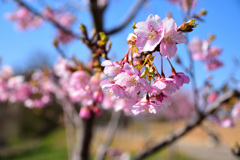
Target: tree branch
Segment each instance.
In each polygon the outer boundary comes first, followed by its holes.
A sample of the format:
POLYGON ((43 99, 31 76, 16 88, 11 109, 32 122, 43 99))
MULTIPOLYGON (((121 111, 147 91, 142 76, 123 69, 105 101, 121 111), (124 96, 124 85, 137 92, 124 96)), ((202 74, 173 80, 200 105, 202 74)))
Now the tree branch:
POLYGON ((93 131, 94 120, 94 116, 93 113, 89 119, 82 119, 83 123, 83 128, 82 132, 83 132, 82 136, 81 145, 82 145, 80 149, 80 154, 81 160, 86 160, 90 159, 90 153, 89 155, 90 147, 90 143, 92 139, 93 131))
POLYGON ((105 158, 106 153, 108 148, 113 140, 115 133, 116 135, 117 128, 121 118, 122 113, 123 112, 119 111, 118 112, 112 111, 112 115, 110 120, 109 123, 106 134, 104 143, 103 144, 99 146, 97 154, 95 158, 95 160, 104 160, 105 158))
POLYGON ((69 29, 66 28, 61 25, 56 21, 53 19, 49 19, 45 17, 40 13, 37 11, 32 7, 21 0, 14 0, 15 2, 21 6, 25 7, 26 8, 30 11, 35 15, 40 17, 44 20, 47 21, 53 26, 68 34, 72 35, 74 38, 79 39, 84 39, 69 29))
POLYGON ((108 35, 114 34, 120 31, 126 27, 136 15, 136 14, 139 10, 140 8, 146 0, 138 0, 137 4, 136 4, 132 10, 129 15, 126 15, 126 19, 124 20, 122 24, 118 25, 118 27, 108 30, 110 31, 105 31, 105 34, 108 35))
POLYGON ((141 152, 131 159, 134 160, 139 160, 144 158, 154 153, 163 149, 169 145, 173 143, 180 138, 191 131, 194 128, 201 124, 206 117, 214 112, 220 105, 228 100, 232 97, 235 96, 239 96, 240 94, 238 91, 230 91, 220 96, 216 101, 209 105, 208 106, 206 112, 196 118, 189 121, 186 126, 176 131, 169 135, 162 141, 156 144, 156 145, 141 152))
POLYGON ((96 33, 97 33, 95 37, 92 37, 92 42, 95 43, 98 39, 99 41, 99 32, 102 32, 103 30, 103 16, 104 8, 99 8, 98 3, 97 5, 97 0, 90 0, 90 10, 92 15, 94 27, 96 31, 96 33))

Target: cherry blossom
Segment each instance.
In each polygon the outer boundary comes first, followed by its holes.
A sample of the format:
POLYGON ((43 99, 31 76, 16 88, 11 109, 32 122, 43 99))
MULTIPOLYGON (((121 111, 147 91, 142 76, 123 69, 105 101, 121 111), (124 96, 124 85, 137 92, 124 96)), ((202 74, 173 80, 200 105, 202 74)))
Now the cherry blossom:
POLYGON ((174 93, 177 89, 179 89, 178 85, 174 84, 177 82, 174 79, 170 78, 161 78, 159 76, 157 80, 153 82, 152 89, 153 87, 152 94, 154 95, 158 95, 162 92, 166 94, 170 94, 174 93))
POLYGON ((121 98, 127 97, 126 96, 126 92, 125 94, 124 88, 119 85, 115 84, 113 81, 105 80, 103 81, 102 81, 100 85, 101 85, 102 89, 105 93, 107 93, 111 96, 115 96, 121 98))
POLYGON ((175 73, 175 74, 170 76, 169 78, 171 78, 175 80, 175 84, 179 87, 181 87, 184 83, 187 84, 190 82, 190 78, 188 76, 181 72, 177 72, 179 73, 175 73))
POLYGON ((194 38, 188 45, 188 47, 192 55, 192 58, 195 60, 199 60, 205 63, 206 66, 204 67, 208 70, 214 70, 222 66, 223 66, 223 64, 219 59, 219 57, 222 51, 222 49, 218 47, 214 46, 210 46, 209 40, 201 40, 198 38, 194 38))
POLYGON ((176 44, 185 43, 188 41, 181 31, 176 32, 177 28, 177 25, 173 19, 167 17, 163 19, 163 20, 164 36, 161 42, 160 46, 160 50, 161 54, 167 58, 170 58, 175 56, 177 49, 177 48, 176 44))
POLYGON ((9 95, 8 100, 11 102, 23 101, 26 100, 31 93, 30 87, 28 83, 24 81, 24 77, 20 75, 19 76, 15 76, 10 78, 8 81, 8 89, 9 95))
POLYGON ((146 80, 146 79, 139 77, 139 71, 135 68, 127 63, 125 63, 123 69, 124 71, 119 74, 114 78, 115 82, 115 84, 119 85, 119 86, 127 88, 125 90, 125 92, 129 95, 127 96, 133 97, 142 90, 146 92, 150 92, 151 91, 151 87, 147 81, 146 80))
POLYGON ((153 51, 156 47, 161 41, 163 37, 164 32, 163 31, 163 24, 161 18, 157 15, 152 15, 152 14, 148 16, 146 22, 140 22, 136 24, 136 29, 134 29, 134 33, 137 35, 136 46, 138 47, 139 51, 153 51))
POLYGON ((8 13, 6 16, 6 17, 8 20, 16 22, 17 26, 19 30, 25 30, 29 28, 34 28, 39 27, 42 23, 42 19, 39 17, 32 14, 27 8, 23 7, 19 7, 14 13, 8 13))
POLYGON ((106 60, 102 62, 101 66, 102 66, 106 67, 104 69, 104 73, 109 76, 114 76, 118 75, 121 71, 122 68, 118 63, 110 61, 111 60, 106 60))

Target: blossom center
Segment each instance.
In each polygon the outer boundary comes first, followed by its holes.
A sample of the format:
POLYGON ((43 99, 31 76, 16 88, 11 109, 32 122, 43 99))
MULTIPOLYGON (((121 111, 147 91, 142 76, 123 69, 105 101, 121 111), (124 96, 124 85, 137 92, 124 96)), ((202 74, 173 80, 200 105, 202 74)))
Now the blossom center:
POLYGON ((112 90, 111 90, 108 92, 110 96, 115 96, 112 90))
POLYGON ((133 76, 130 80, 130 85, 133 86, 137 86, 138 82, 133 76))
POLYGON ((151 30, 151 33, 150 31, 148 39, 150 40, 156 38, 158 34, 157 33, 155 30, 151 30))

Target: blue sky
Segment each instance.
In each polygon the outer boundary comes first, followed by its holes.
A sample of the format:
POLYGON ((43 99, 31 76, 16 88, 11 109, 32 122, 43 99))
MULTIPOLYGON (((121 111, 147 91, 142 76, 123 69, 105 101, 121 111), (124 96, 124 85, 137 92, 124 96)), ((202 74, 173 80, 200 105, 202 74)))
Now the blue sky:
MULTIPOLYGON (((240 33, 239 29, 240 23, 240 2, 237 0, 199 0, 197 5, 193 11, 198 12, 203 8, 207 9, 208 13, 205 17, 205 22, 200 24, 189 36, 190 41, 193 37, 197 36, 203 39, 207 39, 210 34, 214 34, 218 37, 212 44, 223 48, 223 52, 220 58, 224 63, 224 67, 213 72, 209 72, 204 69, 204 65, 200 62, 196 62, 196 70, 197 84, 201 85, 204 79, 210 75, 214 77, 213 82, 219 87, 226 79, 232 69, 232 58, 235 57, 240 59, 239 46, 239 41, 240 33)), ((42 56, 38 53, 42 53, 46 55, 48 60, 52 63, 57 59, 58 54, 52 44, 55 33, 54 27, 46 23, 38 29, 34 30, 34 29, 22 32, 17 31, 14 23, 6 21, 4 17, 5 13, 14 11, 16 5, 10 1, 5 3, 0 2, 0 56, 2 59, 2 64, 8 64, 19 70, 26 68, 26 65, 30 63, 35 63, 42 56)), ((111 56, 118 60, 125 54, 127 49, 126 38, 133 30, 131 26, 134 22, 145 21, 149 14, 158 14, 163 19, 166 15, 166 13, 170 11, 178 25, 180 25, 182 21, 182 14, 179 8, 167 2, 167 0, 152 0, 143 7, 132 22, 121 32, 110 37, 110 39, 113 43, 111 52, 111 56)), ((131 7, 131 3, 135 3, 137 1, 121 0, 109 0, 110 4, 105 15, 105 28, 109 29, 121 23, 131 7)), ((69 58, 73 54, 74 54, 86 63, 89 58, 89 52, 82 43, 76 40, 71 44, 63 47, 69 58)), ((80 19, 74 27, 76 32, 80 22, 91 28, 91 16, 83 10, 78 13, 80 19)), ((178 45, 178 53, 187 65, 188 60, 184 45, 178 45)), ((176 71, 183 71, 176 64, 176 71)), ((235 76, 240 80, 240 71, 235 76)), ((55 1, 47 1, 55 5, 56 5, 55 1)), ((165 67, 170 69, 168 65, 165 67)))

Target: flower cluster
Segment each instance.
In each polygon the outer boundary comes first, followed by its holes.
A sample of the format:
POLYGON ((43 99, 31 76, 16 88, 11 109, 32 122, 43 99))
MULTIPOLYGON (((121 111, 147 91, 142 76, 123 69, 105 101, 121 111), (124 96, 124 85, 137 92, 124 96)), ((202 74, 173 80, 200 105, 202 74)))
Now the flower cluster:
POLYGON ((42 12, 42 17, 38 16, 33 13, 27 8, 23 6, 19 6, 16 10, 15 12, 6 14, 6 19, 16 22, 18 30, 25 30, 31 28, 36 28, 40 26, 43 22, 43 18, 48 19, 48 20, 58 24, 60 26, 57 32, 56 38, 55 38, 57 42, 60 42, 64 44, 71 42, 74 38, 72 34, 65 32, 61 27, 68 29, 73 25, 76 19, 71 12, 56 11, 48 7, 45 8, 42 12))
POLYGON ((15 12, 6 14, 6 17, 8 20, 16 22, 17 26, 18 29, 21 30, 26 30, 26 29, 39 27, 42 23, 43 21, 41 17, 37 16, 36 16, 30 11, 27 8, 23 7, 18 7, 15 12))
POLYGON ((192 55, 192 58, 195 60, 199 60, 205 63, 206 65, 206 69, 209 70, 214 70, 222 66, 223 64, 220 60, 219 62, 219 57, 222 51, 222 49, 218 47, 214 46, 210 46, 210 44, 212 40, 201 40, 198 38, 194 38, 188 45, 188 47, 192 55))
POLYGON ((175 22, 172 18, 166 18, 162 21, 160 17, 156 15, 149 15, 146 21, 135 24, 134 29, 134 34, 130 34, 127 40, 127 42, 130 46, 128 51, 120 62, 113 62, 109 60, 105 60, 101 65, 105 67, 103 72, 114 79, 102 81, 101 86, 103 91, 116 99, 124 100, 131 104, 122 109, 129 111, 136 115, 143 112, 155 113, 162 108, 164 108, 171 103, 171 95, 175 92, 185 83, 189 83, 190 80, 188 76, 183 73, 176 72, 169 60, 172 70, 172 74, 170 77, 166 78, 163 72, 163 67, 160 75, 157 69, 153 62, 154 58, 152 53, 157 50, 160 54, 168 59, 174 56, 177 50, 176 45, 177 44, 186 42, 186 38, 181 31, 177 31, 177 26, 175 22), (129 61, 130 50, 131 52, 131 57, 129 61))
POLYGON ((24 103, 26 107, 32 108, 34 107, 41 108, 45 106, 51 102, 51 95, 55 92, 56 88, 53 78, 53 74, 49 69, 45 68, 44 70, 36 70, 31 76, 29 82, 31 94, 30 95, 24 103))
POLYGON ((4 66, 1 68, 0 75, 0 92, 1 90, 0 101, 2 102, 6 102, 8 101, 13 103, 14 102, 20 101, 22 102, 29 96, 30 92, 30 88, 28 84, 24 81, 24 77, 22 76, 14 76, 13 73, 13 69, 9 66, 4 66))
MULTIPOLYGON (((209 119, 213 122, 224 128, 233 127, 235 126, 235 121, 240 119, 240 102, 237 98, 233 97, 229 100, 229 102, 224 104, 217 109, 213 114, 209 116, 209 119)), ((220 94, 214 91, 210 94, 209 95, 207 98, 208 103, 212 103, 217 99, 219 95, 217 94, 220 94)))
POLYGON ((177 49, 176 44, 185 43, 187 40, 181 31, 177 31, 177 26, 174 20, 171 18, 166 17, 165 19, 161 20, 161 18, 157 15, 149 15, 146 21, 144 22, 140 22, 135 25, 134 33, 137 37, 136 44, 136 46, 139 50, 139 52, 146 51, 153 51, 158 50, 162 53, 161 54, 167 58, 170 58, 175 56, 177 49), (159 45, 160 43, 160 45, 159 49, 155 48, 159 45))
POLYGON ((58 77, 59 75, 59 82, 61 90, 56 96, 60 98, 64 96, 68 96, 74 104, 75 103, 80 103, 82 107, 79 113, 79 115, 83 118, 90 118, 92 113, 93 114, 100 115, 101 111, 98 104, 102 103, 104 97, 99 85, 101 76, 100 73, 96 73, 92 75, 92 73, 79 62, 74 61, 65 59, 61 57, 59 57, 58 61, 54 67, 55 72, 58 77), (59 96, 59 93, 63 93, 61 94, 59 96))
POLYGON ((53 82, 50 78, 50 75, 45 72, 41 71, 40 70, 35 72, 31 75, 29 80, 26 80, 23 75, 13 75, 13 69, 8 66, 3 66, 0 73, 1 73, 0 80, 0 88, 1 92, 0 101, 3 102, 7 102, 7 101, 12 103, 19 102, 23 102, 27 108, 28 107, 32 108, 35 107, 43 107, 50 102, 51 96, 50 98, 51 93, 53 93, 55 87, 53 82))
MULTIPOLYGON (((63 27, 68 28, 70 28, 74 23, 76 19, 72 14, 73 13, 67 12, 63 12, 55 11, 50 8, 47 7, 43 12, 43 15, 48 19, 51 21, 55 21, 56 22, 63 27)), ((56 40, 64 44, 71 42, 73 39, 73 35, 70 34, 63 31, 64 30, 59 29, 56 36, 56 40)))

